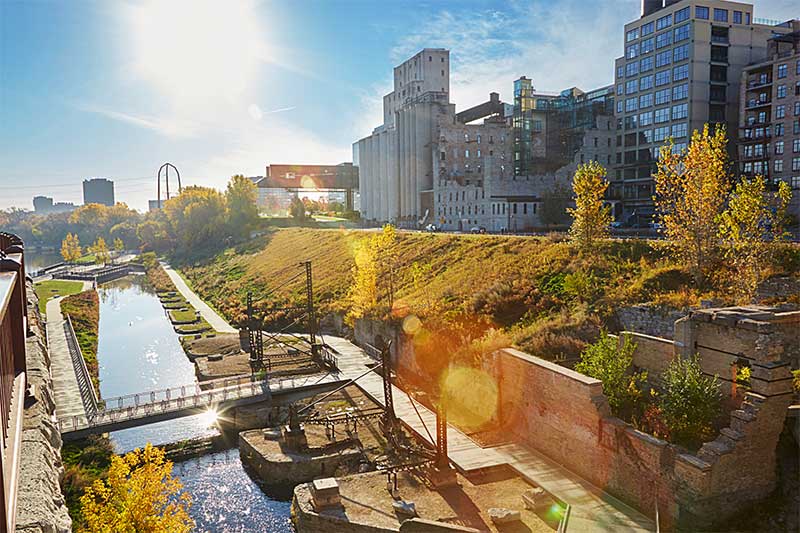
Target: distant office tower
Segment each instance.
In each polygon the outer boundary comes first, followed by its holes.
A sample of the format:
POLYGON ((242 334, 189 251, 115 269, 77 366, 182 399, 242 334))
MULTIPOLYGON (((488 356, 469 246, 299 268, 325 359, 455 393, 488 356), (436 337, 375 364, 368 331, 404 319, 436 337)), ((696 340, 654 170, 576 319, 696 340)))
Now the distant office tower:
POLYGON ((800 217, 800 30, 789 34, 776 36, 769 40, 767 58, 762 62, 746 67, 742 73, 740 95, 739 162, 741 173, 748 176, 763 175, 772 182, 785 181, 794 189, 790 211, 796 217, 800 217))
POLYGON ((114 191, 114 186, 113 181, 103 178, 92 178, 83 181, 83 193, 84 205, 92 203, 102 204, 108 206, 112 206, 115 204, 114 191))
POLYGON ((693 130, 702 128, 705 123, 726 125, 731 141, 731 153, 735 154, 735 144, 739 122, 740 81, 745 66, 766 60, 768 39, 776 35, 793 32, 793 24, 762 21, 753 18, 753 5, 717 0, 698 1, 694 0, 645 0, 643 4, 642 17, 624 26, 625 55, 616 60, 616 104, 617 131, 615 165, 609 196, 623 200, 626 221, 643 223, 650 220, 654 211, 653 201, 654 187, 652 177, 660 148, 669 137, 673 138, 676 151, 686 147, 693 130))
POLYGON ((46 214, 52 212, 53 208, 53 198, 49 197, 41 196, 35 196, 33 199, 34 212, 37 214, 46 214))

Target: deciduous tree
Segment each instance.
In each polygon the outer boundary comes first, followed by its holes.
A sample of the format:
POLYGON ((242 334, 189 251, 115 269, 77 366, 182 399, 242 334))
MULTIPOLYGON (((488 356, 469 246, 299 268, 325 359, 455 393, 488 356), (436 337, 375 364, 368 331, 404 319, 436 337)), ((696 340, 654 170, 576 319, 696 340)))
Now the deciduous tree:
POLYGON ((232 232, 240 236, 247 236, 259 219, 259 212, 257 204, 258 193, 255 184, 249 179, 241 175, 234 175, 229 182, 226 190, 225 195, 229 217, 229 222, 232 232))
POLYGON ((61 250, 61 255, 65 262, 72 262, 76 261, 81 257, 82 253, 79 241, 78 236, 69 232, 62 241, 61 250))
POLYGON ((732 284, 740 300, 745 303, 751 300, 759 283, 764 277, 765 268, 772 259, 774 247, 774 242, 784 238, 783 222, 792 194, 790 188, 784 180, 779 182, 777 191, 769 195, 766 189, 766 181, 761 175, 751 179, 742 178, 737 184, 730 196, 727 207, 720 217, 720 234, 723 245, 723 255, 731 269, 731 278, 732 284))
MULTIPOLYGON (((361 240, 356 243, 354 255, 355 265, 353 269, 353 284, 350 290, 351 310, 347 317, 352 320, 363 316, 378 306, 381 279, 386 280, 385 287, 391 283, 393 254, 393 247, 396 240, 396 231, 394 226, 388 224, 383 227, 382 232, 361 240)), ((393 290, 389 286, 389 291, 393 290)))
POLYGON ((604 195, 609 183, 605 179, 606 171, 604 167, 594 160, 579 166, 573 179, 573 190, 576 207, 567 210, 574 217, 570 231, 570 238, 581 247, 590 247, 596 240, 607 236, 612 219, 610 207, 604 204, 604 195))
POLYGON ((671 140, 662 147, 654 178, 656 190, 655 201, 658 220, 662 225, 667 244, 676 258, 689 266, 696 283, 704 283, 710 266, 718 256, 718 218, 723 210, 730 186, 729 162, 727 152, 727 137, 723 127, 717 127, 713 133, 706 124, 702 132, 694 131, 690 144, 685 151, 676 151, 671 140))
POLYGON ((98 237, 94 243, 90 248, 91 253, 95 254, 95 262, 101 264, 105 264, 110 260, 109 251, 105 241, 102 237, 98 237))
POLYGON ((165 460, 163 452, 148 443, 144 449, 138 449, 123 456, 113 456, 106 481, 96 480, 81 498, 82 511, 86 524, 85 531, 96 533, 188 533, 195 526, 188 513, 191 503, 191 497, 183 491, 181 481, 172 475, 172 462, 165 460))

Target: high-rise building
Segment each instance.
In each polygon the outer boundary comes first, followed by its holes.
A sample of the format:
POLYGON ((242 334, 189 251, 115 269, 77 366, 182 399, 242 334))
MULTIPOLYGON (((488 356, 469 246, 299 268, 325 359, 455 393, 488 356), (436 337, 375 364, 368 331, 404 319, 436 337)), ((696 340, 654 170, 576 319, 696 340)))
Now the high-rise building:
POLYGON ((800 26, 795 22, 795 32, 776 36, 769 40, 767 58, 762 62, 746 67, 742 74, 740 92, 739 171, 746 176, 762 175, 774 184, 781 180, 787 182, 794 190, 790 212, 796 217, 800 217, 800 26))
POLYGON ((103 178, 92 178, 83 180, 83 195, 84 205, 92 203, 102 204, 108 206, 113 206, 115 202, 113 181, 103 178))
POLYGON ((753 5, 719 0, 643 0, 642 16, 624 26, 625 54, 615 62, 616 110, 617 131, 615 165, 609 196, 623 200, 625 220, 632 223, 644 223, 650 220, 654 212, 653 200, 654 188, 652 176, 660 147, 671 137, 677 151, 686 147, 693 130, 700 129, 707 123, 725 125, 733 142, 731 146, 733 155, 739 118, 740 79, 745 66, 765 60, 767 53, 767 42, 773 36, 792 32, 792 24, 766 21, 753 18, 753 5))
POLYGON ((51 212, 53 208, 53 198, 49 197, 41 196, 35 196, 33 199, 34 212, 38 214, 45 214, 51 212))
POLYGON ((452 111, 449 101, 449 51, 444 49, 426 49, 394 68, 394 90, 383 98, 384 123, 375 128, 372 134, 353 144, 353 161, 359 168, 359 187, 362 219, 379 221, 393 221, 401 225, 415 225, 433 210, 433 190, 434 167, 432 143, 437 139, 436 125, 438 118, 452 111))

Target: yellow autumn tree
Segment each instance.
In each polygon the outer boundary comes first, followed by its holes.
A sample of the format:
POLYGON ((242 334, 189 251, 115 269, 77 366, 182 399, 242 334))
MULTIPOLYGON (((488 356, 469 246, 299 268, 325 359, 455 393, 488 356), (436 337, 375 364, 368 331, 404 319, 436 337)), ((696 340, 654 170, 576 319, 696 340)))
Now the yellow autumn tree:
POLYGON ((396 231, 393 225, 387 224, 380 233, 371 236, 356 243, 354 251, 353 283, 350 289, 351 310, 347 317, 350 321, 363 316, 378 306, 380 285, 383 279, 391 292, 392 262, 394 258, 392 252, 396 237, 396 231))
POLYGON ((94 243, 91 247, 91 251, 95 256, 95 262, 101 264, 105 264, 110 260, 109 251, 105 241, 103 237, 98 237, 94 243))
POLYGON ((737 184, 730 196, 727 208, 721 215, 719 230, 723 248, 723 255, 730 268, 730 279, 732 287, 741 303, 747 303, 752 300, 759 283, 764 277, 766 268, 773 258, 774 242, 784 238, 783 222, 787 208, 792 196, 791 189, 785 181, 779 181, 777 190, 770 195, 767 191, 767 183, 764 177, 758 176, 751 179, 742 178, 737 184))
POLYGON ((61 251, 61 255, 65 262, 71 262, 76 261, 81 257, 82 253, 79 241, 78 236, 69 232, 62 241, 61 251))
POLYGON ((112 457, 107 480, 96 480, 85 492, 81 499, 81 509, 86 524, 83 531, 95 533, 188 533, 195 526, 188 513, 191 503, 191 497, 184 492, 180 480, 172 476, 172 462, 165 460, 164 452, 148 443, 144 449, 137 449, 122 456, 112 457))
POLYGON ((602 165, 595 161, 590 162, 579 166, 573 178, 573 190, 576 207, 567 209, 574 219, 570 229, 570 239, 581 247, 589 247, 597 240, 608 236, 610 225, 612 221, 610 207, 604 204, 604 196, 609 183, 605 180, 606 170, 602 165))
POLYGON ((671 139, 662 148, 654 177, 656 192, 654 199, 657 219, 661 224, 667 247, 671 250, 677 260, 688 265, 696 282, 700 285, 705 281, 709 268, 718 256, 718 231, 719 217, 723 210, 730 188, 729 161, 727 151, 727 136, 724 128, 720 126, 712 133, 707 123, 701 132, 694 130, 688 149, 681 151, 675 150, 671 139))

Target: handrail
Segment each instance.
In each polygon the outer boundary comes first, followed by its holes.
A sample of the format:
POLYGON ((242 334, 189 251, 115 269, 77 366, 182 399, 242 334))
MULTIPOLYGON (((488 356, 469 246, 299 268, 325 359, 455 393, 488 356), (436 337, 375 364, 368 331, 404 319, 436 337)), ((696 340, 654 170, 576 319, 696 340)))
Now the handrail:
POLYGON ((90 416, 96 414, 98 410, 99 400, 85 360, 71 321, 71 317, 67 313, 64 323, 71 358, 78 382, 82 400, 86 411, 90 416))

